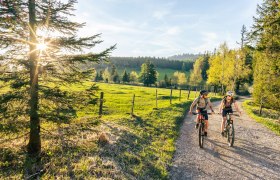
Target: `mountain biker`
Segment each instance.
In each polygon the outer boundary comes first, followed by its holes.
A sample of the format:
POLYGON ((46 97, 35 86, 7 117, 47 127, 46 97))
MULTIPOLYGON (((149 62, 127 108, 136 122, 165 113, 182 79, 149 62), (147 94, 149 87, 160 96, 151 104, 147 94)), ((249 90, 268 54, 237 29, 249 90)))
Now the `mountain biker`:
MULTIPOLYGON (((209 123, 208 122, 207 105, 209 106, 213 113, 215 113, 213 109, 212 102, 211 104, 210 99, 207 98, 208 94, 208 91, 204 90, 200 91, 200 96, 194 100, 190 107, 189 114, 192 114, 192 111, 195 105, 196 105, 196 111, 197 113, 201 112, 205 119, 205 134, 203 135, 207 136, 207 131, 209 123)), ((194 127, 198 128, 199 122, 198 116, 197 115, 196 122, 196 126, 194 127)))
MULTIPOLYGON (((241 117, 241 112, 238 107, 237 103, 234 99, 233 97, 234 93, 232 91, 228 91, 226 94, 226 95, 221 102, 220 106, 219 111, 222 115, 221 130, 221 134, 223 137, 224 133, 224 128, 226 120, 226 114, 229 113, 233 113, 232 104, 234 104, 236 110, 239 114, 241 117)), ((232 120, 232 117, 231 118, 232 120)))

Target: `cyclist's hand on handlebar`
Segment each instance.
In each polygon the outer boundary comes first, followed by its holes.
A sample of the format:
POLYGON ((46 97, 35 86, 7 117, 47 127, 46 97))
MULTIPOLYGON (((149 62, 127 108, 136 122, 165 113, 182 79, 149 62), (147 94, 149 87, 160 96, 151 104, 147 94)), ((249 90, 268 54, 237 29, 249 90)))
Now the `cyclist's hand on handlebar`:
POLYGON ((242 115, 240 110, 239 113, 240 118, 242 115))
POLYGON ((190 116, 192 113, 192 111, 189 111, 190 116))

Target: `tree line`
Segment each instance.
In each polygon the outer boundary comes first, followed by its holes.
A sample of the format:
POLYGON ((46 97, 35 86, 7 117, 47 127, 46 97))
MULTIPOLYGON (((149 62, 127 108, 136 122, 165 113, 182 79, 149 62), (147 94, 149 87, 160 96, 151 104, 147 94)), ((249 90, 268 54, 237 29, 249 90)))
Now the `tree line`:
POLYGON ((280 5, 279 0, 265 0, 262 4, 257 6, 257 16, 252 18, 254 19, 253 27, 249 30, 243 25, 241 32, 240 48, 236 49, 230 49, 226 43, 221 44, 218 49, 199 58, 195 62, 190 78, 190 83, 194 85, 205 84, 212 85, 216 88, 218 87, 222 88, 223 94, 227 90, 232 90, 238 93, 245 90, 252 92, 254 101, 264 107, 280 110, 280 39, 280 5))
POLYGON ((157 68, 163 68, 177 70, 182 70, 182 66, 184 69, 184 71, 190 71, 188 70, 192 69, 193 65, 194 62, 189 60, 189 61, 172 60, 164 58, 148 57, 110 57, 107 62, 102 62, 98 64, 93 64, 92 66, 96 69, 104 69, 111 66, 112 65, 116 66, 118 68, 123 68, 121 69, 130 68, 138 68, 147 61, 149 61, 153 63, 157 68))
POLYGON ((114 64, 110 67, 106 67, 106 68, 95 72, 94 74, 94 78, 93 78, 95 82, 116 83, 123 83, 128 84, 141 85, 141 83, 145 86, 154 86, 164 88, 182 88, 187 87, 188 83, 186 73, 186 71, 184 71, 185 64, 183 63, 180 71, 175 71, 173 75, 172 74, 169 78, 167 74, 166 73, 163 80, 158 80, 159 74, 160 73, 156 70, 157 68, 152 62, 147 60, 145 63, 141 64, 141 70, 139 74, 135 71, 128 72, 125 68, 122 74, 118 74, 117 68, 114 64))

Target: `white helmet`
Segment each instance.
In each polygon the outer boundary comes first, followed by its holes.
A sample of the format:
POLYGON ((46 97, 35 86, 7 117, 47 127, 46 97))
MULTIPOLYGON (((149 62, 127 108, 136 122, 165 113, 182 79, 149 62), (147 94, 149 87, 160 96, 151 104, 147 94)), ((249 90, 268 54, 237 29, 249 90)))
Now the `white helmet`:
POLYGON ((231 91, 229 91, 225 94, 228 96, 233 96, 235 94, 231 91))

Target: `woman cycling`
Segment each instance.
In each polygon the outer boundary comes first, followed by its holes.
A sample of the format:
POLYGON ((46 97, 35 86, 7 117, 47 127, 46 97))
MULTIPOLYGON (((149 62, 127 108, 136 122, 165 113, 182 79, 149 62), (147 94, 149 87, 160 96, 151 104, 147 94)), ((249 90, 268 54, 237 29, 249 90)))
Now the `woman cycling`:
POLYGON ((233 113, 232 104, 234 104, 236 110, 239 114, 240 115, 241 115, 241 111, 239 110, 237 102, 234 100, 233 95, 234 95, 232 91, 228 91, 226 94, 226 95, 221 102, 220 108, 219 109, 219 113, 220 111, 222 115, 221 132, 222 137, 224 134, 224 128, 226 120, 226 114, 229 113, 233 113))

